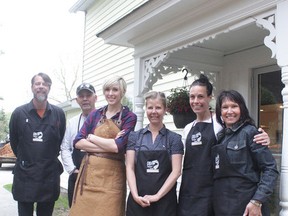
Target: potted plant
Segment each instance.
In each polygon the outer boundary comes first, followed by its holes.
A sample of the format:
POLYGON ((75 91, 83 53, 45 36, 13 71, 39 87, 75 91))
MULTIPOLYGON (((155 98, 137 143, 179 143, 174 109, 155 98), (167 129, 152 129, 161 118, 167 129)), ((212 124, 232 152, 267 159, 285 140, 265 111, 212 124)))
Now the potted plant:
POLYGON ((196 115, 193 111, 190 106, 189 99, 189 93, 186 87, 182 87, 184 88, 173 88, 171 89, 171 93, 167 98, 167 110, 172 116, 173 114, 174 125, 175 123, 176 128, 183 128, 189 123, 196 119, 196 115))

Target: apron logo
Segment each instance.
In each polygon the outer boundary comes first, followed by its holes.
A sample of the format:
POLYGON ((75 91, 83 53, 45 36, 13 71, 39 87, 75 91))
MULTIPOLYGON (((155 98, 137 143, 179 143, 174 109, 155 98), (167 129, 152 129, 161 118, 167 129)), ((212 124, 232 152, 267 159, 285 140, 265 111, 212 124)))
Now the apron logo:
POLYGON ((215 158, 215 169, 219 169, 220 168, 220 164, 219 166, 220 162, 220 157, 218 153, 215 158))
POLYGON ((198 145, 202 145, 202 136, 200 132, 199 132, 195 134, 192 134, 191 141, 192 139, 191 145, 193 146, 198 145))
POLYGON ((159 162, 158 160, 155 160, 151 161, 147 161, 147 168, 146 172, 149 173, 159 173, 159 162))
POLYGON ((43 142, 43 133, 41 132, 33 132, 33 139, 31 139, 35 142, 43 142))

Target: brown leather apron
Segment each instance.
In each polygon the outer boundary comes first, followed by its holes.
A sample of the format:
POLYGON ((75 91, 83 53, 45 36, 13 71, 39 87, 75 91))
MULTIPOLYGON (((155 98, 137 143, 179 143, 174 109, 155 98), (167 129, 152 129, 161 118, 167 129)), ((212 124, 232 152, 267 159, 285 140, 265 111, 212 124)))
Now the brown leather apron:
MULTIPOLYGON (((73 203, 69 215, 72 216, 86 215, 93 216, 125 216, 126 182, 126 174, 123 154, 107 153, 87 153, 82 161, 74 191, 73 203)), ((94 132, 95 135, 106 138, 115 138, 120 129, 122 112, 121 110, 118 121, 114 122, 113 120, 104 118, 100 120, 94 132)))

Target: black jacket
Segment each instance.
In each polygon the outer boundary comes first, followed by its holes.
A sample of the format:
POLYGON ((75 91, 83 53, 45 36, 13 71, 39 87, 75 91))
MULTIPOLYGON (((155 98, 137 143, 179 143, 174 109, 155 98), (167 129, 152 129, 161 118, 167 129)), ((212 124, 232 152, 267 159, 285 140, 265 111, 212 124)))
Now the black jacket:
MULTIPOLYGON (((247 197, 247 200, 254 199, 263 203, 267 201, 269 197, 272 193, 275 186, 278 174, 276 162, 268 147, 260 144, 253 142, 254 135, 258 133, 257 128, 251 125, 241 124, 231 129, 225 128, 218 135, 218 144, 213 147, 212 151, 214 174, 214 187, 216 182, 217 187, 222 187, 226 189, 231 186, 231 190, 234 190, 234 188, 239 188, 241 194, 247 185, 254 185, 255 189, 252 193, 252 197, 247 197), (237 184, 241 181, 242 186, 237 184)), ((245 193, 244 192, 243 198, 244 200, 245 193)), ((236 191, 231 191, 232 194, 236 191)))

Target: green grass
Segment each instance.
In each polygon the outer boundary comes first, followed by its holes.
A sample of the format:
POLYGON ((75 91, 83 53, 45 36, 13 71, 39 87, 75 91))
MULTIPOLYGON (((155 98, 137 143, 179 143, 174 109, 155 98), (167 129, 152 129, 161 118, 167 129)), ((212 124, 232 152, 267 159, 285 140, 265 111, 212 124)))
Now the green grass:
MULTIPOLYGON (((58 216, 62 215, 66 215, 66 213, 67 213, 69 209, 67 193, 63 192, 61 192, 59 197, 57 201, 55 203, 54 211, 53 215, 60 215, 58 216)), ((4 188, 10 192, 12 191, 12 184, 7 184, 3 186, 4 188)))
POLYGON ((61 211, 68 211, 69 209, 68 200, 67 193, 65 193, 61 192, 59 197, 57 201, 55 203, 54 211, 58 210, 61 211))
POLYGON ((6 184, 8 185, 4 185, 3 187, 10 192, 12 191, 12 184, 6 184))

